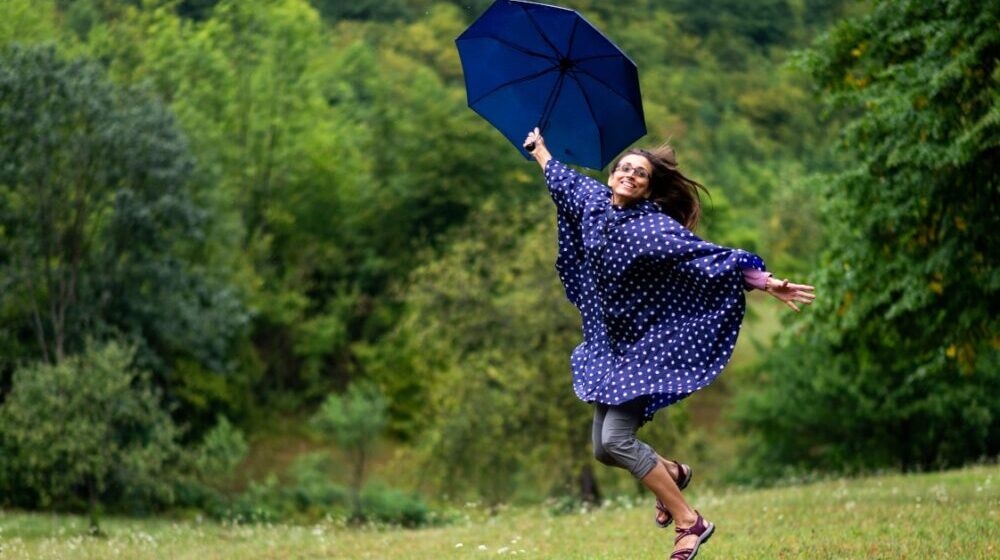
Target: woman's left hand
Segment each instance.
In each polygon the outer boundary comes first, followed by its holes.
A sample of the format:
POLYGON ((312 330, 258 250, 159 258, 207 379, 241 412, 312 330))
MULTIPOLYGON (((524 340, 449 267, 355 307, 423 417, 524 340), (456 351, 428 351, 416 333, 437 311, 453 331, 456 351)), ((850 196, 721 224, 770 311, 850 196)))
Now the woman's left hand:
POLYGON ((798 313, 800 309, 795 303, 796 301, 808 305, 815 299, 814 286, 799 284, 790 283, 788 279, 779 280, 769 276, 765 287, 765 291, 777 299, 785 303, 798 313))

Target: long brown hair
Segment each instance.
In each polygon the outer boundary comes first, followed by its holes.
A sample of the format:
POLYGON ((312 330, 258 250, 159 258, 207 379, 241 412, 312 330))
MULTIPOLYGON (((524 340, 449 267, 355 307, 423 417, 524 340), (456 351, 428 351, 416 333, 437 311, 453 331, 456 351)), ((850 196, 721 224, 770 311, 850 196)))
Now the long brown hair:
POLYGON ((665 143, 651 150, 633 148, 625 152, 620 158, 630 154, 640 155, 648 160, 652 167, 652 174, 650 178, 650 199, 658 203, 666 213, 690 230, 694 230, 701 218, 701 209, 700 190, 709 195, 708 190, 702 184, 687 177, 680 172, 674 149, 669 144, 665 143))

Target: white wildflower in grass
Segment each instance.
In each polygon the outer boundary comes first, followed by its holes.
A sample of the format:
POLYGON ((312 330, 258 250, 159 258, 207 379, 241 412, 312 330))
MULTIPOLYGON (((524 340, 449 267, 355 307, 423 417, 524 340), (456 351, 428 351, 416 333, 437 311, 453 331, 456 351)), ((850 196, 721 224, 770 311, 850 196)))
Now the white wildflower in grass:
POLYGON ((465 545, 461 542, 459 542, 455 544, 455 548, 461 548, 465 545))
POLYGON ((506 553, 509 549, 509 548, 505 546, 500 548, 497 551, 498 554, 502 554, 506 553))
POLYGON ((931 492, 935 500, 939 502, 947 502, 949 498, 947 491, 944 485, 940 484, 931 487, 931 492))
POLYGON ((487 550, 488 548, 486 545, 482 544, 478 546, 478 550, 483 551, 487 550))

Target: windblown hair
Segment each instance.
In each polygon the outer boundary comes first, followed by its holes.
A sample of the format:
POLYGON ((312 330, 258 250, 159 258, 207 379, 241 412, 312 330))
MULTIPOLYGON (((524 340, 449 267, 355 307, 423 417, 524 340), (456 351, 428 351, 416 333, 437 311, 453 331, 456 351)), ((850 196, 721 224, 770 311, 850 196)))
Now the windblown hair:
POLYGON ((687 177, 680 172, 674 148, 665 143, 651 150, 639 149, 630 149, 621 156, 633 154, 645 157, 652 165, 652 175, 650 179, 650 199, 658 203, 663 211, 690 230, 694 230, 698 224, 701 216, 701 202, 699 190, 707 195, 708 191, 704 185, 687 177))

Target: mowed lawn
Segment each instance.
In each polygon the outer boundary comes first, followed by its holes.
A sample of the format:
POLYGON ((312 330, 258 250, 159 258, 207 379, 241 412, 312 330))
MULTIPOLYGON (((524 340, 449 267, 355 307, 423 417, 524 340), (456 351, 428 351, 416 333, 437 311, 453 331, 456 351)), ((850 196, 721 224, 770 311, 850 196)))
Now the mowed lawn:
MULTIPOLYGON (((507 508, 492 518, 471 506, 466 520, 447 527, 417 530, 379 528, 347 529, 331 524, 300 526, 266 525, 230 525, 161 519, 106 519, 107 538, 85 537, 86 519, 78 517, 0 511, 0 559, 64 559, 149 558, 206 560, 221 559, 390 558, 416 559, 518 557, 581 559, 621 559, 668 558, 674 531, 655 528, 651 499, 635 503, 623 498, 604 508, 553 516, 545 507, 507 508)), ((717 525, 716 533, 699 554, 699 559, 830 558, 929 558, 1000 559, 1000 466, 990 465, 936 473, 846 479, 763 490, 714 491, 698 488, 697 477, 686 493, 698 509, 717 525)))

